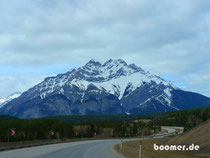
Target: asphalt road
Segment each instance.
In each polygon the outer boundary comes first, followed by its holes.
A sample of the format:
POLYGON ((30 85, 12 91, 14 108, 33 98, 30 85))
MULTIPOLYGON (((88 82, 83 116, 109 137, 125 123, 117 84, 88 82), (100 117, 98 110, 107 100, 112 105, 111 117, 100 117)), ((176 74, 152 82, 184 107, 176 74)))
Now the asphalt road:
MULTIPOLYGON (((87 141, 75 142, 67 143, 57 144, 42 146, 28 148, 20 149, 13 150, 0 152, 0 158, 124 158, 123 156, 113 150, 113 146, 121 141, 121 139, 114 139, 110 140, 97 140, 87 141)), ((164 129, 168 130, 168 134, 164 134, 164 136, 170 135, 170 134, 175 131, 169 127, 164 127, 164 129)), ((153 138, 162 137, 162 135, 153 135, 152 139, 153 138)), ((134 140, 132 139, 128 139, 127 140, 134 140)), ((126 139, 125 138, 125 140, 122 141, 126 141, 126 139)))
POLYGON ((120 155, 113 150, 113 146, 121 141, 122 140, 101 140, 89 141, 75 142, 69 143, 57 144, 28 148, 13 150, 0 152, 0 158, 119 158, 120 155))

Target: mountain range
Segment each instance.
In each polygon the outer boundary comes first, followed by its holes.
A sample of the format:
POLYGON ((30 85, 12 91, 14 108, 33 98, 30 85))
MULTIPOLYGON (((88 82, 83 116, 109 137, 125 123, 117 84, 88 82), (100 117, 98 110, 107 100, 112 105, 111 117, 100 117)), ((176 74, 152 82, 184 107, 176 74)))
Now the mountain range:
POLYGON ((197 108, 205 106, 210 106, 210 98, 207 97, 200 94, 183 90, 175 86, 170 82, 166 81, 159 76, 153 75, 134 64, 127 64, 124 60, 120 59, 113 60, 111 59, 103 63, 96 60, 91 60, 83 66, 72 69, 66 73, 51 77, 44 78, 44 81, 24 92, 18 97, 6 103, 0 110, 0 114, 15 116, 21 118, 37 118, 61 115, 80 115, 103 114, 144 114, 166 112, 175 110, 179 110, 197 108))

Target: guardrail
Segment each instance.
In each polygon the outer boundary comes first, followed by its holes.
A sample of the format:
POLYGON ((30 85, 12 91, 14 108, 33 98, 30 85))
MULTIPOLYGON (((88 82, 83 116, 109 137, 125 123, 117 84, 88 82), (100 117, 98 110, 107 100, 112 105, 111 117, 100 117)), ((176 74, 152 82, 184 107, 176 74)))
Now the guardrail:
POLYGON ((47 145, 54 144, 64 143, 73 142, 80 141, 95 140, 99 140, 96 138, 89 139, 87 138, 88 139, 82 138, 84 139, 76 139, 68 140, 70 139, 64 140, 42 140, 35 142, 36 141, 32 142, 34 141, 28 142, 21 142, 25 144, 19 144, 19 142, 1 143, 0 144, 4 146, 0 146, 0 151, 4 151, 14 149, 18 149, 32 147, 47 145))

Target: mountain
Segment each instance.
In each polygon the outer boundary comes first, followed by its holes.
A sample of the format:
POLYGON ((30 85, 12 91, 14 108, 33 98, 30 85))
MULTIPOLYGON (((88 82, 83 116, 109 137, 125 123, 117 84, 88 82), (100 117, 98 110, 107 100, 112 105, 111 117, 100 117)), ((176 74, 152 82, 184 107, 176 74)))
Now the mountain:
POLYGON ((14 99, 20 96, 21 94, 21 92, 15 92, 10 95, 4 98, 0 99, 0 108, 1 108, 13 99, 14 99))
POLYGON ((15 116, 21 118, 36 118, 61 115, 79 115, 102 114, 143 114, 165 112, 175 110, 196 108, 210 105, 210 98, 204 96, 196 93, 185 91, 176 87, 170 82, 168 82, 158 76, 150 74, 134 64, 128 64, 123 60, 119 59, 115 60, 110 59, 104 63, 95 60, 91 60, 83 66, 72 69, 66 73, 51 77, 45 78, 45 80, 22 94, 21 96, 7 103, 4 107, 0 109, 0 114, 15 116))

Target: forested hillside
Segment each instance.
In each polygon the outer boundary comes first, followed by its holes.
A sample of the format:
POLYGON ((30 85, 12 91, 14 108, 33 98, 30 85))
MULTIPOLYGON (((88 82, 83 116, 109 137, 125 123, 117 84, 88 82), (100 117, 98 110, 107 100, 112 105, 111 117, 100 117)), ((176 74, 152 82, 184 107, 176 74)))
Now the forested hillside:
POLYGON ((210 118, 210 106, 209 107, 191 110, 175 111, 166 113, 149 115, 144 116, 132 115, 100 115, 78 116, 61 116, 49 118, 37 119, 23 120, 8 116, 0 116, 0 141, 8 141, 8 129, 15 128, 17 133, 15 137, 10 137, 10 141, 42 140, 49 139, 57 139, 80 138, 105 138, 124 137, 128 137, 148 135, 153 133, 159 131, 161 126, 180 126, 185 128, 186 131, 194 127, 210 118), (55 135, 50 137, 49 134, 50 131, 54 131, 55 135))
POLYGON ((210 107, 206 107, 202 108, 189 110, 183 110, 175 111, 159 114, 150 115, 144 116, 140 116, 139 119, 143 119, 144 118, 153 120, 155 123, 156 124, 164 126, 180 126, 185 128, 185 131, 190 129, 209 119, 210 119, 210 107))

